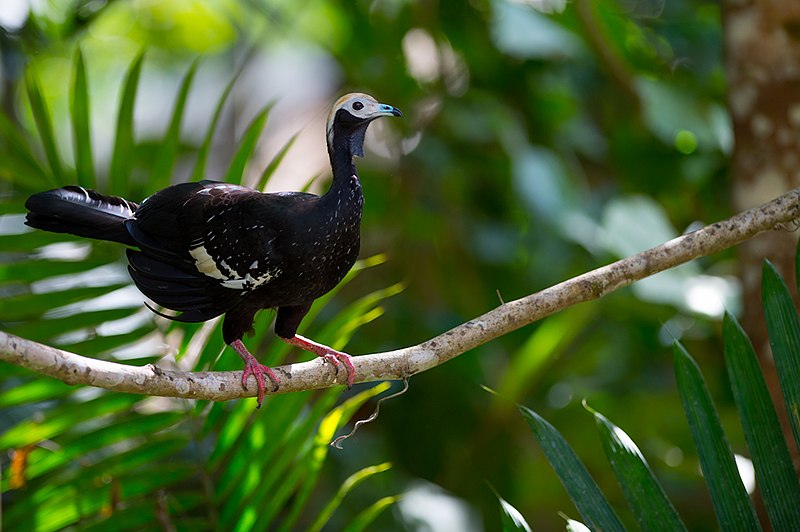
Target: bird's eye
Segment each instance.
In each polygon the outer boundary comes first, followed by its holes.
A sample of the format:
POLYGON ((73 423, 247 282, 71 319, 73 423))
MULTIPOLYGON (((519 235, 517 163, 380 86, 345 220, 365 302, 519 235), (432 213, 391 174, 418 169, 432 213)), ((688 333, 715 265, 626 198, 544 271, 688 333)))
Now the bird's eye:
POLYGON ((357 101, 352 104, 352 108, 356 111, 359 111, 364 108, 364 104, 362 102, 358 101, 357 101))

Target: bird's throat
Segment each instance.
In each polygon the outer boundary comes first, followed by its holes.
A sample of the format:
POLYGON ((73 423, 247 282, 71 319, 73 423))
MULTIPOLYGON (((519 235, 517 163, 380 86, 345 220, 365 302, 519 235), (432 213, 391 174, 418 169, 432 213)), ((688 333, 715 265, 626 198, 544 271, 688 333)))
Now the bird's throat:
POLYGON ((357 171, 353 159, 350 143, 345 139, 344 141, 336 142, 329 152, 333 178, 330 191, 327 195, 337 195, 342 192, 353 192, 356 188, 359 195, 361 192, 361 186, 359 181, 357 171))

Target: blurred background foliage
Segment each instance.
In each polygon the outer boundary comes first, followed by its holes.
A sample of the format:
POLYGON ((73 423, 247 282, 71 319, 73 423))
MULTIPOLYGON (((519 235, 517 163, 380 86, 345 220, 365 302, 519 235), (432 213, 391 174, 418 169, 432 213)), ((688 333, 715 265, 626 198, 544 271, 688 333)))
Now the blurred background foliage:
MULTIPOLYGON (((117 119, 128 69, 144 51, 132 118, 133 137, 122 190, 139 201, 167 168, 174 183, 194 178, 197 155, 228 83, 235 78, 210 146, 205 176, 222 180, 249 127, 267 103, 273 104, 242 179, 255 186, 271 160, 282 155, 266 189, 324 189, 329 174, 323 124, 330 104, 343 91, 365 91, 404 110, 405 120, 371 126, 365 159, 358 162, 365 193, 362 257, 382 256, 334 295, 310 327, 318 339, 345 344, 354 355, 415 344, 494 307, 731 214, 728 171, 733 140, 725 99, 719 3, 699 0, 586 1, 532 0, 413 1, 103 0, 44 1, 4 0, 0 8, 0 97, 4 114, 0 155, 0 325, 4 330, 89 356, 217 369, 238 369, 214 325, 175 326, 156 321, 126 278, 121 250, 112 245, 78 243, 57 247, 70 238, 25 231, 20 212, 27 193, 84 178, 73 150, 75 56, 78 48, 85 64, 92 168, 100 190, 112 190, 117 119), (44 181, 18 156, 30 139, 38 161, 46 161, 28 93, 33 72, 50 113, 62 170, 44 181), (179 87, 195 63, 173 158, 162 156, 179 87)), ((3 364, 0 419, 4 514, 8 521, 39 508, 44 530, 75 523, 140 527, 308 527, 329 503, 338 506, 329 527, 357 526, 365 509, 395 505, 375 517, 378 529, 495 530, 501 526, 497 493, 518 509, 535 529, 560 529, 574 509, 514 405, 528 404, 560 429, 612 501, 622 505, 622 496, 581 405, 582 398, 621 425, 640 446, 690 530, 713 528, 715 521, 673 380, 671 343, 680 338, 702 367, 735 453, 747 455, 728 389, 720 339, 722 314, 740 308, 735 256, 729 251, 667 272, 499 339, 412 379, 409 393, 384 405, 378 421, 365 427, 339 451, 326 452, 323 439, 352 416, 368 416, 373 387, 269 399, 260 413, 252 400, 217 405, 122 396, 64 385, 3 364), (342 499, 335 496, 352 474, 389 461, 393 466, 342 499), (41 506, 59 488, 73 511, 56 519, 41 506), (351 397, 346 415, 329 410, 351 397)), ((267 313, 257 323, 261 359, 274 364, 287 351, 272 342, 267 313)))

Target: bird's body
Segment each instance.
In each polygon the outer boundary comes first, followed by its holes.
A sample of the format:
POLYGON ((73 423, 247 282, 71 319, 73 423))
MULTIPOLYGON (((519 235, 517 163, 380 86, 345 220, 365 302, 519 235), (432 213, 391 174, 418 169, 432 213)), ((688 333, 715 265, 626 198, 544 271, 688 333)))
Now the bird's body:
POLYGON ((349 94, 335 104, 328 121, 327 138, 333 173, 331 188, 322 196, 298 192, 264 193, 241 186, 211 181, 173 185, 155 194, 139 204, 73 186, 32 195, 27 202, 29 225, 42 229, 119 242, 131 246, 128 250, 129 271, 137 287, 156 304, 180 313, 169 318, 186 322, 201 322, 224 314, 223 339, 245 360, 244 386, 250 373, 256 376, 260 406, 265 388, 264 375, 278 385, 279 379, 270 369, 259 364, 242 343, 243 336, 251 330, 255 315, 260 309, 277 308, 275 333, 289 343, 313 352, 337 365, 340 361, 346 366, 350 385, 355 373, 349 356, 295 334, 298 327, 314 300, 334 288, 352 267, 359 253, 363 195, 352 157, 363 155, 364 134, 370 121, 380 116, 402 116, 398 110, 363 94, 349 94))

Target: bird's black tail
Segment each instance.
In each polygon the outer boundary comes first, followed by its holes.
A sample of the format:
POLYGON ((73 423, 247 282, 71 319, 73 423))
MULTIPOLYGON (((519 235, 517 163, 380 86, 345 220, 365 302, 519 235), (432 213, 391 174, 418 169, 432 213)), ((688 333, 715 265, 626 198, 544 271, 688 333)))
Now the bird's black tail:
POLYGON ((67 186, 61 188, 35 194, 29 197, 25 205, 29 212, 26 218, 26 225, 51 232, 66 233, 83 237, 117 242, 135 246, 135 242, 126 229, 124 221, 133 217, 138 205, 119 197, 101 195, 95 191, 76 186, 67 186))

